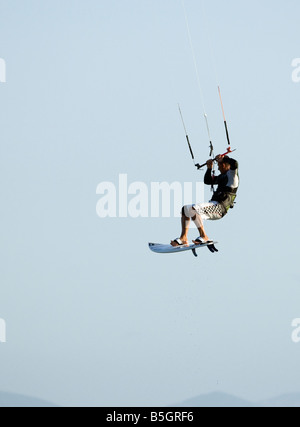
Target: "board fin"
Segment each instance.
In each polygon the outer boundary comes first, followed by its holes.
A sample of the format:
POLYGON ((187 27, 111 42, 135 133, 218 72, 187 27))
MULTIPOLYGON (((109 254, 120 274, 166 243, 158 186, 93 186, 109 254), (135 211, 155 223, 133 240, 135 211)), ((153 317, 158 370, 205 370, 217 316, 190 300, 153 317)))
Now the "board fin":
POLYGON ((218 252, 218 249, 214 246, 216 245, 212 244, 207 246, 209 250, 209 251, 213 253, 218 252))

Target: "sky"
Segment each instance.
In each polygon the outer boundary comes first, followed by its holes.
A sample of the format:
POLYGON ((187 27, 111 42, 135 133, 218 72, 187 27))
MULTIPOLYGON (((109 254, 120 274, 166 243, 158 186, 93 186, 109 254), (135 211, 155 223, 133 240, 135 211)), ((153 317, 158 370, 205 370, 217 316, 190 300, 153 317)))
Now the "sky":
MULTIPOLYGON (((0 343, 0 390, 44 399, 63 406, 167 406, 199 395, 219 391, 250 400, 266 399, 280 394, 300 391, 300 344, 292 340, 293 320, 300 317, 298 245, 299 236, 297 187, 300 125, 299 118, 300 84, 293 61, 300 57, 298 22, 300 3, 295 0, 212 1, 184 0, 194 50, 190 46, 182 0, 26 0, 0 0, 0 76, 6 65, 5 82, 0 83, 1 268, 0 273, 0 318, 6 323, 6 343, 0 343), (102 196, 96 192, 99 184, 109 181, 119 195, 119 175, 127 174, 128 184, 141 183, 150 190, 152 182, 203 183, 203 171, 197 171, 192 163, 178 109, 180 104, 197 162, 205 162, 209 155, 207 131, 203 113, 204 104, 216 153, 224 153, 227 144, 217 88, 220 84, 234 156, 238 160, 241 181, 236 206, 223 220, 205 224, 208 235, 218 241, 219 254, 200 249, 197 260, 192 254, 158 255, 148 251, 148 241, 166 243, 180 235, 180 217, 99 217, 96 208, 102 196)), ((205 201, 212 196, 207 187, 205 201)), ((196 237, 195 230, 191 229, 190 238, 196 237)))

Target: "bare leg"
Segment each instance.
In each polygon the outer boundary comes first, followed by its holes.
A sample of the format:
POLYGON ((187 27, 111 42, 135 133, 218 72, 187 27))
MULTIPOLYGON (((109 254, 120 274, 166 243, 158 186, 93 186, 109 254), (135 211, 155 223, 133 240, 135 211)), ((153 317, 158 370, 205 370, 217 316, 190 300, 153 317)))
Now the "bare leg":
MULTIPOLYGON (((196 214, 192 219, 195 223, 197 227, 201 238, 203 238, 205 242, 206 241, 210 240, 205 231, 203 223, 201 216, 202 215, 196 214)), ((199 244, 199 242, 193 241, 194 244, 199 244)))
MULTIPOLYGON (((188 244, 188 233, 190 225, 191 218, 185 215, 184 212, 184 208, 183 208, 181 220, 181 224, 182 228, 180 239, 181 240, 183 244, 188 244)), ((195 216, 191 217, 197 227, 201 237, 205 240, 203 241, 208 241, 209 239, 207 235, 206 234, 201 216, 195 211, 195 216)), ((175 241, 171 241, 171 245, 175 247, 180 245, 175 241)), ((193 243, 198 244, 199 244, 199 242, 193 241, 193 243)))
MULTIPOLYGON (((188 233, 190 225, 190 218, 185 216, 186 215, 182 215, 181 220, 182 231, 181 234, 180 239, 184 245, 188 243, 188 233)), ((171 241, 171 245, 175 247, 178 246, 178 243, 174 241, 171 241)))

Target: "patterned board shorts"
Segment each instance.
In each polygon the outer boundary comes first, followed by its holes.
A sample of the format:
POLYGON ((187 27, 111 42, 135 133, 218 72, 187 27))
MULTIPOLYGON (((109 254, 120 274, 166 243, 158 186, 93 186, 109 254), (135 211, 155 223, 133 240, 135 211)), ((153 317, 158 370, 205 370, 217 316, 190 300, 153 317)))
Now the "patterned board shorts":
POLYGON ((184 212, 187 217, 192 218, 195 216, 195 211, 201 216, 202 220, 218 220, 224 217, 224 210, 223 206, 219 203, 215 201, 211 201, 206 203, 196 204, 184 206, 184 212))

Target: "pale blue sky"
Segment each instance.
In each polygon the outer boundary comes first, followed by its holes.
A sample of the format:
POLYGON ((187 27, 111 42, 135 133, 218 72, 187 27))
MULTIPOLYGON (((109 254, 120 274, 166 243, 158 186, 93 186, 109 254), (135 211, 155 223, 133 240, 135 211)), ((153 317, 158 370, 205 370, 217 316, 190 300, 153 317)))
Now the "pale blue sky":
POLYGON ((0 390, 31 395, 63 405, 95 405, 106 406, 169 405, 203 393, 222 391, 253 400, 300 390, 299 346, 291 341, 291 321, 300 315, 298 248, 299 233, 297 187, 300 125, 299 120, 300 83, 292 82, 292 60, 300 56, 298 22, 300 6, 297 0, 205 1, 206 21, 199 0, 185 0, 216 153, 227 148, 208 39, 210 35, 233 147, 240 164, 241 185, 236 207, 223 221, 206 224, 209 235, 220 242, 218 256, 200 250, 198 260, 190 254, 160 256, 149 252, 147 241, 167 242, 179 234, 179 220, 174 218, 102 219, 96 216, 97 186, 102 181, 118 182, 119 173, 127 173, 129 181, 192 182, 203 179, 203 174, 194 168, 187 148, 177 106, 180 101, 197 160, 205 161, 208 156, 207 135, 192 56, 188 40, 181 0, 0 0, 0 56, 7 64, 7 83, 0 83, 1 263, 0 317, 7 322, 7 344, 0 344, 0 390))

